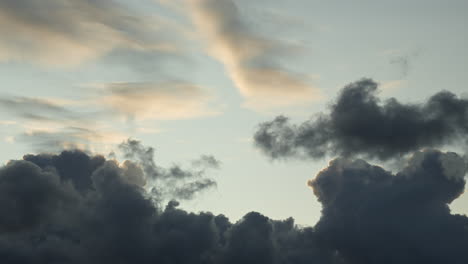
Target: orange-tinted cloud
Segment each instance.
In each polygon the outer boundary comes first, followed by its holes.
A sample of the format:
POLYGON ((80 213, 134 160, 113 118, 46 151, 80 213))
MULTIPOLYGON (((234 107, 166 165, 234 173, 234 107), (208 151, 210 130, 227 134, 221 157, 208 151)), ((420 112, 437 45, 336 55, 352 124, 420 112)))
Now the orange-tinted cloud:
POLYGON ((171 42, 166 39, 167 35, 161 33, 164 26, 164 20, 156 18, 146 18, 126 7, 119 5, 116 1, 56 0, 17 0, 13 1, 0 1, 0 61, 21 61, 50 66, 74 66, 87 61, 95 59, 115 49, 129 49, 137 51, 162 52, 174 52, 176 48, 171 42))
POLYGON ((200 87, 192 84, 180 82, 151 83, 149 82, 139 82, 137 83, 113 83, 106 85, 102 98, 98 100, 127 118, 141 120, 149 119, 158 120, 166 120, 183 119, 214 115, 220 112, 211 106, 213 98, 207 91, 200 87))
POLYGON ((215 57, 223 63, 230 77, 240 91, 247 99, 246 106, 250 108, 261 109, 280 106, 287 106, 307 102, 320 98, 320 91, 311 85, 307 77, 287 70, 282 64, 278 62, 277 54, 287 52, 287 46, 275 39, 262 36, 253 31, 244 21, 239 10, 234 2, 230 0, 190 0, 191 11, 195 22, 201 32, 206 38, 215 57))

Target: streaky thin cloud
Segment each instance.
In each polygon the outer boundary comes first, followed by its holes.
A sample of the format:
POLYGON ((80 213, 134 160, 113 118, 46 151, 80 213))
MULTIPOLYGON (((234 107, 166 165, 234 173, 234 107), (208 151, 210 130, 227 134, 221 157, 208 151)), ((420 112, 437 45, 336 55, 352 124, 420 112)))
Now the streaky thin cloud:
POLYGON ((17 121, 11 125, 15 127, 14 132, 18 134, 14 137, 20 139, 16 142, 27 143, 35 150, 48 151, 58 151, 77 147, 97 151, 103 151, 108 145, 117 144, 128 137, 123 133, 106 128, 106 122, 111 120, 113 115, 105 110, 90 104, 88 100, 68 100, 57 98, 43 98, 4 96, 0 98, 0 108, 3 110, 2 115, 17 121), (100 149, 95 149, 98 145, 100 149))
POLYGON ((220 113, 220 109, 214 103, 214 98, 208 90, 199 86, 186 82, 170 81, 157 83, 157 82, 116 83, 105 84, 102 96, 98 101, 127 118, 131 120, 135 119, 140 120, 148 119, 159 120, 165 120, 184 119, 216 115, 220 113))
POLYGON ((109 147, 117 144, 129 137, 126 134, 111 130, 95 127, 69 127, 65 126, 51 129, 35 128, 29 129, 17 136, 19 142, 26 143, 32 147, 34 151, 51 152, 51 153, 63 150, 76 149, 83 149, 94 152, 99 152, 110 148, 109 147))
MULTIPOLYGON (((107 149, 112 145, 117 144, 128 137, 126 129, 110 129, 117 122, 139 127, 144 122, 148 120, 175 120, 196 118, 219 115, 222 109, 215 101, 214 97, 209 90, 187 82, 175 81, 155 83, 147 82, 95 84, 91 92, 80 99, 70 100, 59 98, 46 97, 40 98, 30 97, 6 96, 0 97, 0 107, 3 111, 2 118, 16 120, 15 123, 7 122, 2 123, 13 125, 23 130, 18 136, 22 138, 19 142, 25 142, 29 144, 35 149, 54 151, 76 147, 83 149, 93 148, 99 145, 107 149)), ((146 130, 146 133, 157 133, 156 129, 146 130)))
POLYGON ((286 44, 271 37, 265 37, 251 29, 233 0, 190 0, 191 12, 200 32, 205 36, 214 56, 223 63, 229 76, 247 101, 245 105, 250 108, 265 110, 273 107, 288 106, 312 101, 321 97, 319 90, 311 85, 305 75, 291 72, 279 61, 278 54, 290 53, 286 44))
POLYGON ((0 41, 0 61, 19 61, 51 66, 74 66, 90 60, 97 59, 115 49, 126 49, 149 52, 172 53, 177 51, 177 46, 166 29, 168 25, 163 18, 145 16, 116 1, 63 0, 65 1, 53 0, 36 1, 32 0, 19 0, 17 1, 0 1, 0 33, 2 37, 0 41))
POLYGON ((4 96, 0 98, 0 107, 4 113, 7 113, 11 116, 18 117, 26 120, 44 122, 56 122, 75 121, 84 119, 84 116, 78 114, 67 108, 64 103, 52 98, 39 98, 20 96, 4 96))
POLYGON ((468 138, 468 100, 461 98, 450 92, 444 91, 435 94, 423 103, 400 103, 396 98, 390 98, 382 102, 377 96, 378 84, 370 79, 362 79, 344 87, 336 100, 330 107, 330 113, 321 113, 299 125, 291 124, 286 116, 278 116, 274 120, 260 124, 254 136, 255 145, 264 153, 273 159, 297 157, 302 158, 321 158, 328 155, 357 156, 362 155, 369 158, 384 160, 400 157, 412 152, 429 147, 439 147, 449 144, 460 144, 468 138))

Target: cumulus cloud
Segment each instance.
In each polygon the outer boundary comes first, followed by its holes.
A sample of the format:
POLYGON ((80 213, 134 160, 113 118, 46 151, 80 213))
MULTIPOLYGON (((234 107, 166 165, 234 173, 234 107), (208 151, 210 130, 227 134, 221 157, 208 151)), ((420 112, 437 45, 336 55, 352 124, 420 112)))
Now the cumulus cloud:
POLYGON ((166 120, 183 119, 215 115, 220 113, 212 104, 214 99, 207 90, 193 84, 181 82, 173 82, 157 83, 139 82, 137 83, 112 83, 104 86, 104 93, 98 101, 131 120, 136 119, 147 119, 166 120))
POLYGON ((51 66, 74 66, 86 61, 98 58, 116 49, 124 49, 138 51, 169 53, 176 51, 176 47, 163 29, 168 26, 164 19, 146 17, 116 1, 110 1, 68 0, 64 1, 52 0, 39 1, 29 0, 20 0, 16 1, 0 1, 0 34, 4 37, 0 38, 0 61, 22 61, 51 66))
POLYGON ((228 0, 190 0, 191 11, 195 22, 202 34, 206 37, 214 56, 223 63, 229 75, 239 90, 247 99, 247 107, 258 109, 262 109, 308 102, 320 97, 318 90, 310 84, 306 77, 288 70, 278 61, 278 54, 289 53, 287 45, 276 39, 264 37, 251 29, 234 1, 228 0))
POLYGON ((358 263, 466 263, 468 259, 466 248, 468 244, 468 217, 451 214, 448 205, 463 193, 465 185, 464 176, 467 170, 466 164, 461 157, 454 153, 445 153, 432 150, 417 153, 409 160, 407 166, 395 175, 380 167, 371 165, 362 160, 352 160, 340 158, 334 160, 309 183, 322 206, 322 216, 315 228, 316 234, 327 246, 337 250, 346 262, 351 264, 358 263), (451 169, 447 172, 448 163, 451 169))
POLYGON ((438 147, 448 144, 462 142, 456 140, 467 139, 468 131, 468 100, 460 98, 448 91, 442 91, 430 97, 426 102, 418 104, 404 104, 393 98, 388 99, 383 102, 376 96, 378 84, 371 79, 363 79, 346 86, 340 93, 335 103, 331 105, 329 113, 322 113, 310 119, 299 125, 290 124, 288 117, 278 116, 274 120, 260 124, 254 136, 255 145, 267 155, 273 158, 306 157, 311 158, 319 158, 329 155, 336 155, 349 156, 358 155, 385 160, 401 156, 426 147, 438 147))
MULTIPOLYGON (((322 250, 311 228, 299 229, 294 224, 294 220, 275 221, 258 213, 249 213, 236 223, 231 223, 225 216, 208 213, 190 213, 176 208, 179 202, 171 201, 163 208, 154 202, 154 193, 149 193, 139 184, 135 184, 144 171, 139 164, 122 163, 99 156, 91 156, 80 151, 66 151, 56 155, 45 154, 24 156, 23 160, 11 161, 0 169, 0 206, 4 211, 0 216, 0 260, 10 263, 180 263, 306 263, 311 262, 331 263, 332 255, 327 249, 322 250)), ((167 188, 163 185, 156 188, 167 188)))
POLYGON ((162 182, 149 191, 146 187, 153 177, 180 179, 180 174, 154 168, 149 170, 143 160, 150 160, 155 150, 142 146, 138 141, 129 141, 121 145, 128 157, 134 157, 136 161, 127 160, 122 163, 99 156, 93 156, 78 150, 53 154, 25 155, 22 160, 13 160, 0 168, 0 208, 5 211, 0 214, 0 259, 9 263, 207 263, 217 264, 232 263, 278 264, 295 263, 355 264, 388 263, 466 263, 468 256, 466 249, 468 241, 468 217, 450 214, 448 205, 462 193, 465 183, 466 164, 457 154, 432 151, 416 153, 401 172, 394 174, 364 161, 342 158, 334 160, 309 183, 323 208, 321 218, 315 227, 297 227, 293 219, 273 220, 257 212, 248 213, 235 224, 224 216, 207 212, 191 213, 178 209, 179 202, 172 200, 162 207, 160 196, 168 186, 162 182), (155 175, 147 175, 148 171, 160 171, 155 175))

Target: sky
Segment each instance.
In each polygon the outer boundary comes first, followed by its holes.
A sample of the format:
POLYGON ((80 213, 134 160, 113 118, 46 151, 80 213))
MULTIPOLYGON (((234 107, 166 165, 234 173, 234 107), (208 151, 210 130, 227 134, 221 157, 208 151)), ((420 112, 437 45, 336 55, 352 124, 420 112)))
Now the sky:
MULTIPOLYGON (((390 1, 232 0, 160 0, 114 1, 0 0, 0 149, 0 160, 4 165, 27 154, 58 153, 63 150, 79 149, 90 156, 101 154, 108 160, 117 159, 126 171, 132 166, 122 160, 129 159, 142 166, 144 175, 159 175, 160 184, 174 187, 162 199, 174 198, 180 202, 179 208, 191 212, 211 212, 224 215, 234 223, 253 210, 273 219, 293 218, 299 226, 314 226, 323 217, 327 204, 319 192, 320 176, 341 166, 362 166, 338 159, 363 159, 396 175, 414 165, 406 160, 416 152, 434 148, 466 157, 467 130, 468 64, 467 1, 401 0, 390 1), (196 177, 193 185, 170 180, 174 177, 196 177), (365 126, 355 134, 352 126, 365 126), (382 116, 372 116, 374 110, 383 112, 382 116), (354 102, 350 108, 340 101, 354 102), (320 144, 310 140, 319 136, 320 144)), ((468 215, 468 195, 460 192, 458 199, 450 200, 452 214, 468 215)))

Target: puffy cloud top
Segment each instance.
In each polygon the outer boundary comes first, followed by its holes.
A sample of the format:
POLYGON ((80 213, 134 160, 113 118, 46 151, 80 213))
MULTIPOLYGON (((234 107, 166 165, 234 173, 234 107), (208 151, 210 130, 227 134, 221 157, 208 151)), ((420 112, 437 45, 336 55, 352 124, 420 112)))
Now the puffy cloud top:
POLYGON ((430 97, 424 104, 403 104, 393 97, 382 102, 376 95, 378 86, 376 82, 370 79, 362 79, 343 88, 335 102, 331 105, 329 113, 323 113, 298 125, 290 124, 288 118, 283 116, 278 116, 274 120, 260 124, 254 136, 256 146, 260 148, 264 153, 273 158, 305 157, 312 158, 320 158, 326 155, 332 155, 353 156, 358 155, 385 160, 401 156, 428 147, 437 147, 455 142, 460 139, 466 139, 468 134, 468 100, 460 98, 448 91, 442 91, 430 97))

